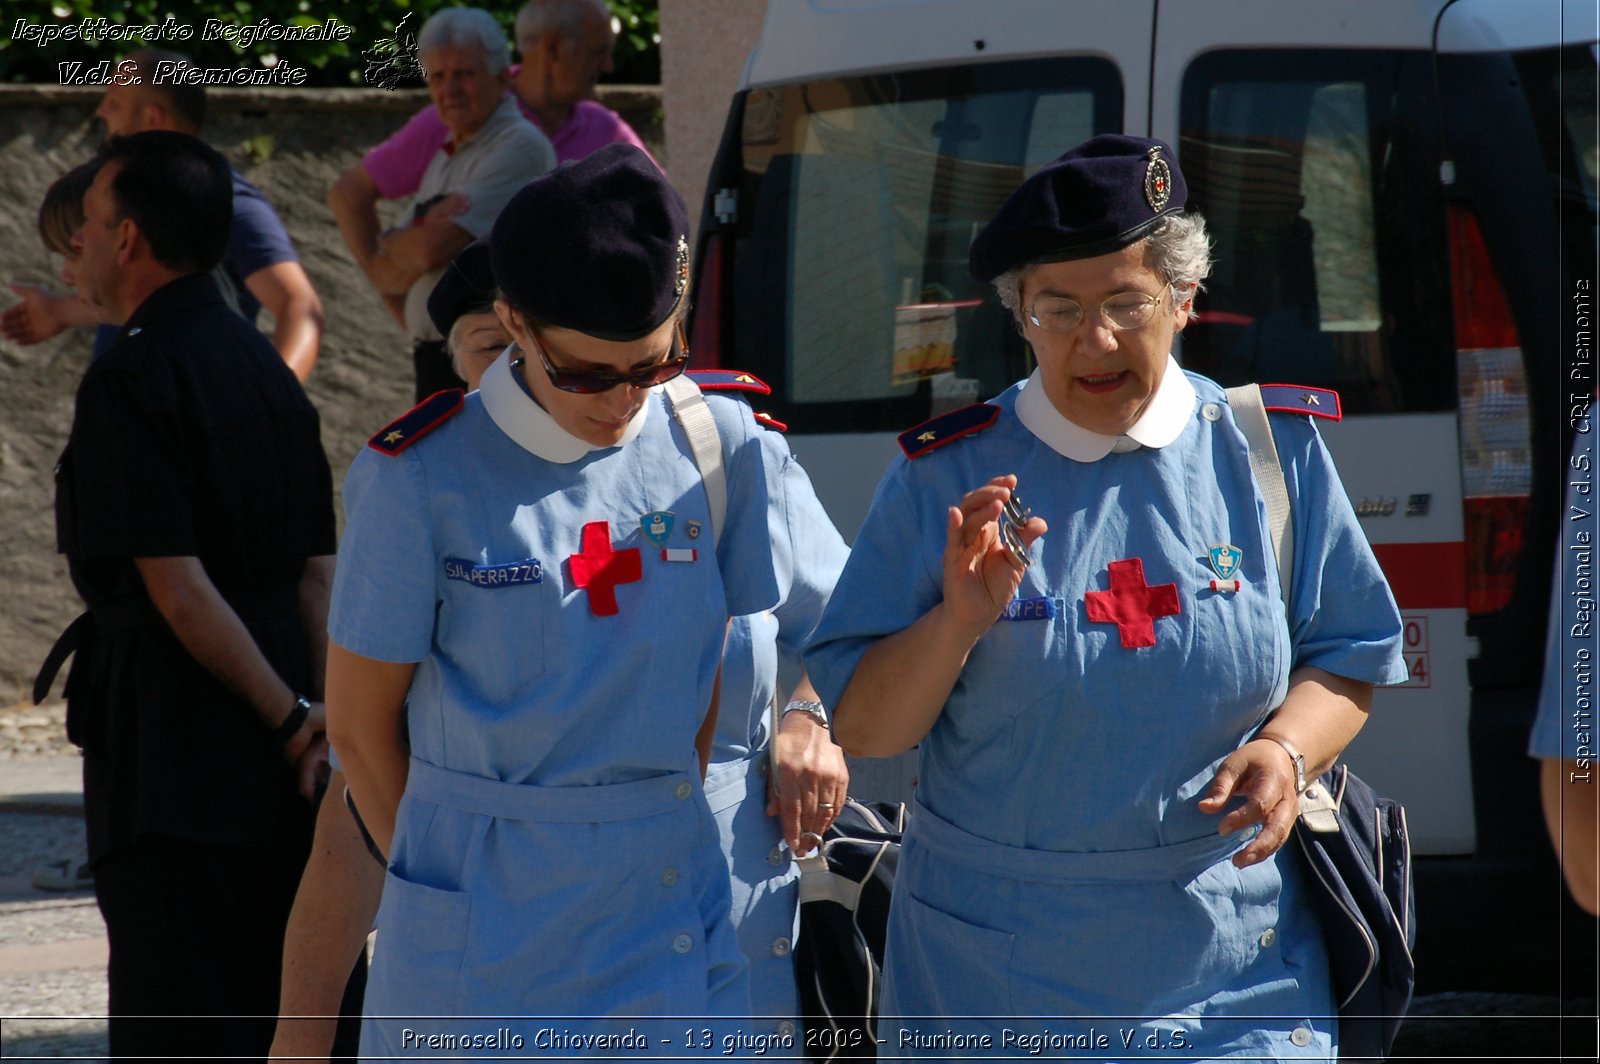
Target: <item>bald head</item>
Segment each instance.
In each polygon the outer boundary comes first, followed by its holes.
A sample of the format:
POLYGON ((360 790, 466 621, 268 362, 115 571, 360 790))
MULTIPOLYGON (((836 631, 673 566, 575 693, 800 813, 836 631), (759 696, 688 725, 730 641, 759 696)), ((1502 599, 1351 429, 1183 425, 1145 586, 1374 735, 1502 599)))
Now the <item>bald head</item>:
POLYGON ((138 75, 137 83, 108 85, 95 114, 105 124, 108 136, 124 136, 152 130, 164 130, 197 136, 203 123, 206 109, 205 91, 201 86, 174 83, 176 79, 167 78, 158 84, 155 76, 162 62, 188 67, 193 62, 181 53, 155 49, 142 49, 129 54, 119 65, 119 72, 130 69, 138 75))
POLYGON ((594 97, 596 80, 615 69, 611 56, 615 42, 611 12, 602 0, 530 0, 518 13, 515 25, 516 42, 523 66, 515 87, 518 95, 537 115, 547 130, 556 130, 565 124, 577 102, 594 97))
POLYGON ((515 41, 519 53, 525 56, 539 39, 548 34, 554 34, 570 42, 578 41, 588 21, 601 20, 609 26, 611 15, 603 0, 530 0, 519 11, 514 25, 515 41))

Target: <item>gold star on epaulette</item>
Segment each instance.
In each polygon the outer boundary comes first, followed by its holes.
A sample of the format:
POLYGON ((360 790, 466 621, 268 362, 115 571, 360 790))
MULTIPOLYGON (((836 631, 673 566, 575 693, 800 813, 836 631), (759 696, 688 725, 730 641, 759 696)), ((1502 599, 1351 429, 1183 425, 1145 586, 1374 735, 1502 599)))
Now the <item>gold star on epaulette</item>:
POLYGON ((740 383, 754 383, 754 378, 747 374, 740 374, 734 379, 740 383))
POLYGON ((385 435, 384 442, 391 445, 401 440, 404 434, 401 430, 396 429, 385 435))
POLYGON ((1308 392, 1302 395, 1302 401, 1309 406, 1320 406, 1319 398, 1314 394, 1308 392))
POLYGON ((917 440, 920 442, 931 442, 937 439, 936 433, 930 430, 923 433, 917 436, 917 440))

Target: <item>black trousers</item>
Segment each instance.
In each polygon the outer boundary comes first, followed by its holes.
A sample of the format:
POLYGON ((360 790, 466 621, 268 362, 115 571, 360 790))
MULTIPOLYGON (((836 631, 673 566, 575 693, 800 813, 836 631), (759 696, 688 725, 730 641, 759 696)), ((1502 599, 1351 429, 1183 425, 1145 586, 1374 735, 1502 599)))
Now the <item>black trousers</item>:
MULTIPOLYGON (((133 846, 104 856, 94 865, 95 889, 109 937, 110 1047, 113 1057, 134 1056, 264 1059, 272 1039, 277 1014, 284 931, 307 854, 304 850, 213 845, 146 836, 133 846)), ((347 990, 335 1055, 355 1054, 366 963, 362 958, 347 990)))
POLYGON ((413 359, 415 378, 415 401, 419 403, 439 391, 449 389, 466 389, 466 382, 454 373, 445 341, 416 341, 413 350, 413 359))

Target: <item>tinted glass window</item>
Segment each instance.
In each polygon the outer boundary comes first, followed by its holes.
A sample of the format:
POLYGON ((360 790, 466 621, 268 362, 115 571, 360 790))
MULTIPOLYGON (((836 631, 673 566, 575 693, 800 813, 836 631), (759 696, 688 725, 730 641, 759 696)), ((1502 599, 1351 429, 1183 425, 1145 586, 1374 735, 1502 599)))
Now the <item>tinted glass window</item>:
POLYGON ((1032 171, 1090 135, 1118 129, 1123 100, 1116 68, 1106 60, 1071 59, 997 64, 825 81, 750 92, 745 102, 742 147, 744 170, 734 272, 734 361, 774 383, 774 413, 807 431, 899 430, 940 411, 986 398, 1029 371, 1020 337, 988 288, 972 281, 966 268, 969 241, 1011 191, 1032 171))
POLYGON ((1567 198, 1592 216, 1597 209, 1597 174, 1600 170, 1600 114, 1597 105, 1597 78, 1596 61, 1600 45, 1587 45, 1556 49, 1545 49, 1516 55, 1516 67, 1525 84, 1529 106, 1536 123, 1540 125, 1547 169, 1567 198), (1539 123, 1539 112, 1560 114, 1560 130, 1547 123, 1539 123))
POLYGON ((1430 118, 1429 56, 1419 53, 1242 51, 1210 53, 1194 62, 1184 78, 1179 155, 1190 188, 1190 205, 1204 213, 1214 238, 1216 267, 1181 343, 1184 364, 1229 385, 1250 381, 1302 383, 1338 389, 1349 413, 1450 409, 1454 403, 1454 365, 1439 166, 1430 118))

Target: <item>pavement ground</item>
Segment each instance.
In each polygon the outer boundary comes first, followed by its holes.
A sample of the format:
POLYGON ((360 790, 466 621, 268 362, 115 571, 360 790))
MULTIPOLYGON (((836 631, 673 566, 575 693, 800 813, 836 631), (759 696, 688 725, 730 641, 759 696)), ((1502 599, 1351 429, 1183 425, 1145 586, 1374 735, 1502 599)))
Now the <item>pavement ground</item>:
POLYGON ((0 710, 0 1058, 42 1057, 65 1060, 102 1060, 107 1056, 105 929, 91 890, 48 892, 33 887, 34 870, 54 861, 82 862, 86 854, 82 810, 81 758, 65 740, 61 705, 0 710))

